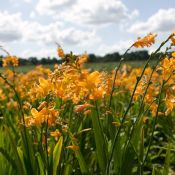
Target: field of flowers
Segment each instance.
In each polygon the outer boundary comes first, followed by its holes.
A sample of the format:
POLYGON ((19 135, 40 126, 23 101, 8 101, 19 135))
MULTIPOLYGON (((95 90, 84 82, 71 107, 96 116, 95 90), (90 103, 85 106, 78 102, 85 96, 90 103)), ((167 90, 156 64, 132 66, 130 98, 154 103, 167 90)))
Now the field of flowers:
POLYGON ((138 38, 127 50, 117 67, 112 72, 98 71, 91 71, 83 67, 88 58, 87 54, 81 55, 65 54, 61 47, 57 48, 58 55, 64 62, 60 65, 55 65, 53 70, 39 66, 25 73, 17 73, 16 68, 19 63, 17 57, 11 55, 4 48, 0 48, 8 55, 3 60, 3 70, 0 75, 0 175, 69 175, 73 174, 78 175, 82 174, 117 175, 141 175, 145 174, 160 175, 164 175, 173 174, 175 170, 175 76, 175 52, 172 51, 175 44, 175 33, 172 34, 151 54, 144 67, 136 68, 124 64, 126 53, 133 48, 151 47, 155 41, 156 35, 150 33, 146 36, 142 38, 138 38), (155 59, 155 64, 151 66, 149 63, 153 61, 158 53, 159 59, 155 59))

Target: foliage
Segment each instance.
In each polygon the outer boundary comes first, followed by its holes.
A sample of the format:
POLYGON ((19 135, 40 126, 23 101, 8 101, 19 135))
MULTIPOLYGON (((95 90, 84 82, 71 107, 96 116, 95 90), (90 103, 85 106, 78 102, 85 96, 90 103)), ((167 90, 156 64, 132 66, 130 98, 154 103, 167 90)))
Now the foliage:
POLYGON ((59 46, 57 50, 59 56, 63 61, 63 63, 55 66, 53 71, 47 68, 40 66, 25 73, 16 73, 16 67, 19 63, 18 58, 11 55, 3 49, 8 56, 3 59, 4 71, 0 73, 0 112, 1 116, 0 125, 0 174, 18 175, 50 175, 63 174, 67 175, 72 174, 102 174, 106 175, 119 174, 125 175, 132 174, 160 174, 164 175, 173 174, 175 167, 174 150, 175 140, 174 135, 175 95, 174 91, 175 87, 175 54, 171 50, 174 45, 174 34, 172 34, 149 56, 144 67, 134 68, 127 65, 122 65, 123 61, 127 59, 128 51, 134 47, 140 47, 151 46, 155 41, 156 35, 148 34, 146 37, 140 38, 129 47, 117 67, 112 72, 98 71, 90 71, 82 67, 88 58, 87 54, 82 55, 64 54, 63 49, 59 46), (163 52, 161 50, 165 44, 170 42, 170 46, 163 52), (152 67, 148 64, 155 59, 155 63, 152 67))

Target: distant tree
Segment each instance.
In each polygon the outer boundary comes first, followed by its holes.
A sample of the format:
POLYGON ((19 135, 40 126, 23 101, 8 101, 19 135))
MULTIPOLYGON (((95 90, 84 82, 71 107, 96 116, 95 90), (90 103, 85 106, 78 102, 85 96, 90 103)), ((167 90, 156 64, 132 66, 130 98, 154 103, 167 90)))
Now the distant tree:
MULTIPOLYGON (((64 61, 62 59, 58 59, 55 57, 44 57, 40 59, 39 59, 36 57, 30 57, 27 59, 23 58, 19 58, 20 65, 33 65, 44 64, 42 65, 49 64, 60 64, 64 61)), ((119 61, 123 55, 121 55, 117 52, 113 52, 115 53, 110 53, 103 56, 98 56, 92 53, 88 55, 89 57, 88 62, 92 63, 95 62, 112 62, 119 61)), ((142 51, 137 51, 128 53, 125 55, 125 59, 129 61, 141 60, 145 60, 149 58, 149 54, 148 51, 144 50, 140 50, 142 51)), ((0 55, 0 66, 2 66, 2 60, 4 56, 0 55)), ((154 56, 158 59, 161 53, 154 56)), ((69 58, 71 54, 70 52, 70 54, 67 54, 65 55, 69 58)))
POLYGON ((149 57, 148 51, 144 50, 140 51, 138 51, 127 53, 125 56, 126 60, 130 61, 139 60, 147 60, 149 57))
POLYGON ((94 54, 89 54, 88 57, 89 55, 88 62, 96 62, 97 60, 96 55, 94 54))
POLYGON ((117 52, 111 54, 107 54, 102 58, 103 62, 110 62, 119 61, 121 57, 119 53, 117 52))
POLYGON ((29 57, 29 61, 34 65, 37 65, 39 62, 37 58, 38 57, 29 57))

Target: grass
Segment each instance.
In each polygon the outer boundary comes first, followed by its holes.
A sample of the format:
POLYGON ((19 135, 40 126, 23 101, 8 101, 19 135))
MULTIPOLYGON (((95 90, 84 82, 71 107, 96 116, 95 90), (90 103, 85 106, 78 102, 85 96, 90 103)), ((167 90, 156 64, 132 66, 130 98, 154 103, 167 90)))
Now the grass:
MULTIPOLYGON (((85 68, 89 69, 93 71, 97 70, 100 71, 110 71, 114 69, 115 67, 119 65, 119 62, 100 62, 98 63, 87 63, 85 64, 85 68)), ((35 68, 37 66, 33 65, 27 65, 25 66, 20 66, 15 68, 16 72, 21 72, 25 73, 35 68)), ((143 67, 143 65, 144 65, 146 61, 125 61, 124 64, 130 65, 132 67, 143 67)), ((47 65, 43 65, 43 67, 48 68, 50 68, 52 70, 54 69, 54 65, 52 64, 45 64, 47 65)), ((153 61, 149 64, 152 65, 156 62, 154 61, 153 61)), ((3 72, 4 68, 3 69, 1 66, 0 71, 3 72)))
MULTIPOLYGON (((93 70, 106 71, 110 71, 114 69, 115 67, 119 65, 119 62, 106 62, 102 63, 100 62, 98 63, 87 63, 86 62, 85 67, 93 70)), ((124 61, 123 64, 126 64, 132 67, 137 67, 135 68, 139 67, 143 67, 144 66, 146 61, 124 61)), ((151 65, 155 63, 155 61, 151 61, 150 64, 151 65)))

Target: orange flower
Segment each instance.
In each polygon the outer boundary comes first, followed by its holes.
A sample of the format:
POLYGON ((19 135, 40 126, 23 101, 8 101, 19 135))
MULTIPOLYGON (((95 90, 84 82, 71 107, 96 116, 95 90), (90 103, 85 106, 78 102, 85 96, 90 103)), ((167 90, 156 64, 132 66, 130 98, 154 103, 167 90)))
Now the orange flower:
POLYGON ((87 104, 79 105, 75 106, 74 111, 74 112, 78 113, 83 111, 89 107, 93 107, 93 105, 86 103, 87 104))
POLYGON ((116 126, 120 126, 122 124, 119 122, 112 122, 112 124, 116 126))
POLYGON ((60 47, 57 48, 57 53, 60 58, 63 58, 65 55, 63 49, 60 47))
POLYGON ((61 135, 61 134, 57 129, 56 131, 50 132, 50 135, 56 139, 54 140, 58 140, 61 135))
POLYGON ((71 150, 75 151, 79 150, 79 146, 75 145, 71 145, 66 147, 67 149, 71 149, 71 150))
POLYGON ((49 126, 55 124, 56 120, 58 116, 59 112, 52 108, 48 108, 44 107, 41 111, 38 111, 34 108, 31 109, 31 112, 32 116, 26 118, 27 123, 26 121, 27 124, 28 122, 28 126, 32 126, 35 125, 37 126, 42 124, 43 123, 48 121, 48 124, 49 126))
POLYGON ((154 34, 151 33, 146 36, 142 38, 139 37, 137 41, 132 45, 137 48, 149 47, 153 44, 155 43, 155 37, 158 35, 154 34))
POLYGON ((38 108, 39 112, 41 110, 48 105, 46 101, 45 101, 41 103, 38 108))
POLYGON ((172 44, 173 45, 175 45, 175 39, 174 34, 171 38, 172 44))
POLYGON ((2 61, 3 61, 3 67, 12 66, 18 66, 19 62, 18 58, 17 57, 8 55, 9 56, 5 57, 2 61))
POLYGON ((88 58, 88 56, 89 55, 85 54, 80 56, 79 55, 77 63, 81 66, 86 62, 87 62, 88 58))
POLYGON ((172 54, 172 58, 173 56, 175 59, 175 52, 173 52, 172 54))
POLYGON ((84 115, 90 115, 92 111, 90 110, 86 110, 84 113, 84 115))

